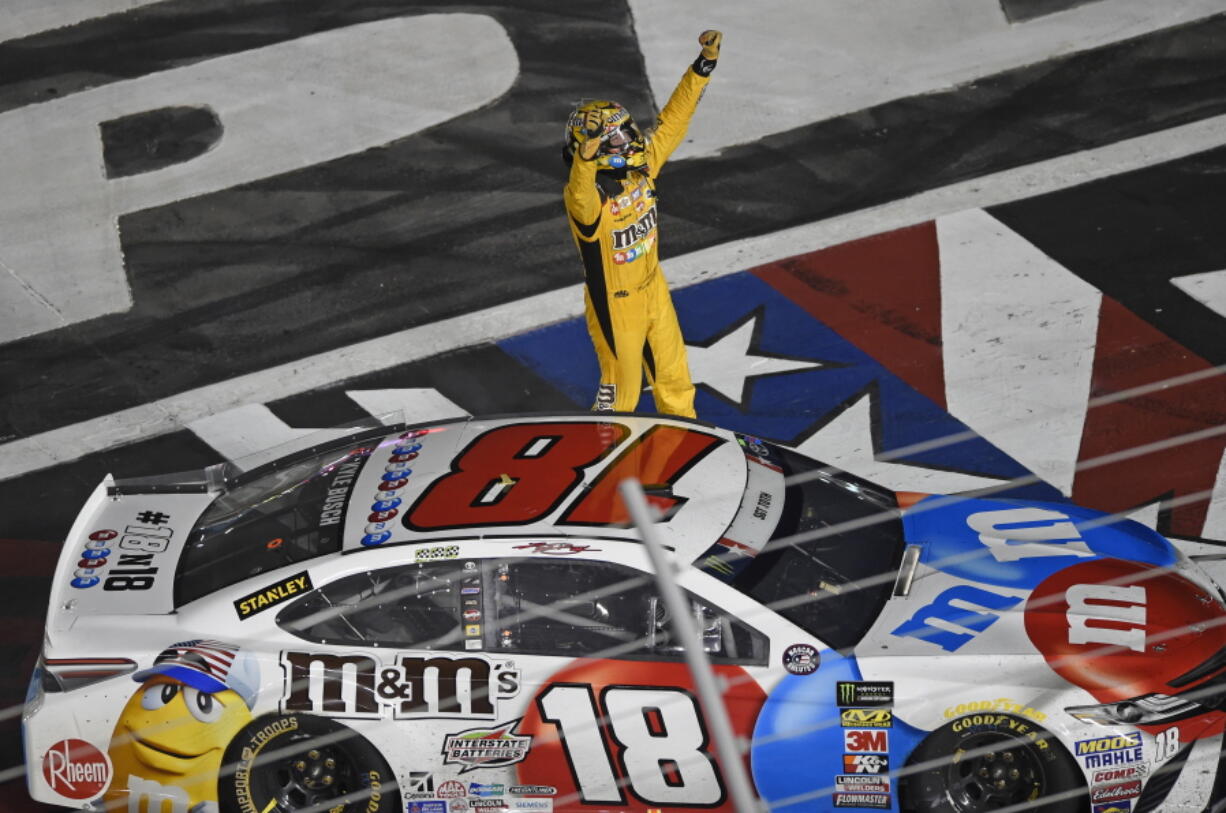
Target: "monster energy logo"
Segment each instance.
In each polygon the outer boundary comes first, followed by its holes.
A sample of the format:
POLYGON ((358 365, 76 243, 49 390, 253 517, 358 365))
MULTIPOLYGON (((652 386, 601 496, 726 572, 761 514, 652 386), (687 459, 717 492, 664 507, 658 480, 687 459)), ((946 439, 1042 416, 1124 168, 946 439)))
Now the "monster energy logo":
POLYGON ((888 706, 893 704, 893 681, 838 681, 836 685, 836 704, 843 707, 888 706))

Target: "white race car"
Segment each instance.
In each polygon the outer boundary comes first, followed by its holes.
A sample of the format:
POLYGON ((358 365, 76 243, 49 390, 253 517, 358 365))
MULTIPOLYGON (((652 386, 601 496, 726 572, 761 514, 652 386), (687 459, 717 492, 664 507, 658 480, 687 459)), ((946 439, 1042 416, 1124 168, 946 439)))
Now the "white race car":
POLYGON ((1226 717, 1226 610, 1217 584, 1164 538, 1142 525, 1067 504, 891 492, 786 449, 698 422, 629 414, 584 414, 468 420, 366 431, 243 472, 221 465, 192 477, 103 482, 82 510, 63 549, 52 590, 44 648, 24 713, 24 740, 31 796, 52 804, 143 813, 325 811, 420 813, 732 810, 732 795, 644 547, 617 493, 622 479, 638 478, 656 511, 656 535, 680 565, 678 575, 759 795, 772 810, 1089 811, 1207 810, 1226 797, 1220 762, 1226 717))

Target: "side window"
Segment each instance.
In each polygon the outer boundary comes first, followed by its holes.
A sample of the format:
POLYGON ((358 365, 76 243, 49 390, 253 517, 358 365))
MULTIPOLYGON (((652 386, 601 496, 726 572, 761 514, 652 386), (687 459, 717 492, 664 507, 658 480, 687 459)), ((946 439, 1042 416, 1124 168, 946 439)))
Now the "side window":
POLYGON ((473 563, 454 561, 417 563, 350 575, 326 585, 290 605, 277 616, 278 625, 296 636, 321 644, 394 647, 424 649, 465 649, 462 602, 480 594, 480 574, 473 563))
MULTIPOLYGON (((551 560, 532 558, 499 561, 492 566, 490 595, 493 623, 488 625, 494 637, 490 647, 496 651, 559 656, 681 660, 684 656, 681 644, 672 637, 667 608, 657 594, 653 577, 619 565, 581 560, 551 560)), ((766 638, 722 611, 690 596, 689 605, 704 648, 713 663, 764 664, 769 650, 766 638)))

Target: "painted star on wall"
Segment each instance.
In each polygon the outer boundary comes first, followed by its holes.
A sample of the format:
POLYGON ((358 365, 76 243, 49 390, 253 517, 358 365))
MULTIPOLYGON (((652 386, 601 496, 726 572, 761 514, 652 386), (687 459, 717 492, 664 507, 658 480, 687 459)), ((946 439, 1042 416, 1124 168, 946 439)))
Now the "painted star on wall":
POLYGON ((696 385, 705 385, 735 404, 740 409, 747 409, 748 385, 750 379, 783 373, 820 368, 827 365, 822 362, 754 353, 759 326, 763 311, 759 308, 748 314, 722 334, 704 344, 687 344, 687 352, 692 381, 696 385))

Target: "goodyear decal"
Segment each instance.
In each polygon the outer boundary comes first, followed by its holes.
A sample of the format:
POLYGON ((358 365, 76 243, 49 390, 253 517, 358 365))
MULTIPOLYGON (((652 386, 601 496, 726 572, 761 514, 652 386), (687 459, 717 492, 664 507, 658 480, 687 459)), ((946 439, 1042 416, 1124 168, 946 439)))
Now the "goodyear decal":
POLYGON ((245 596, 233 602, 239 618, 245 619, 274 606, 288 599, 314 589, 308 571, 302 571, 245 596))

